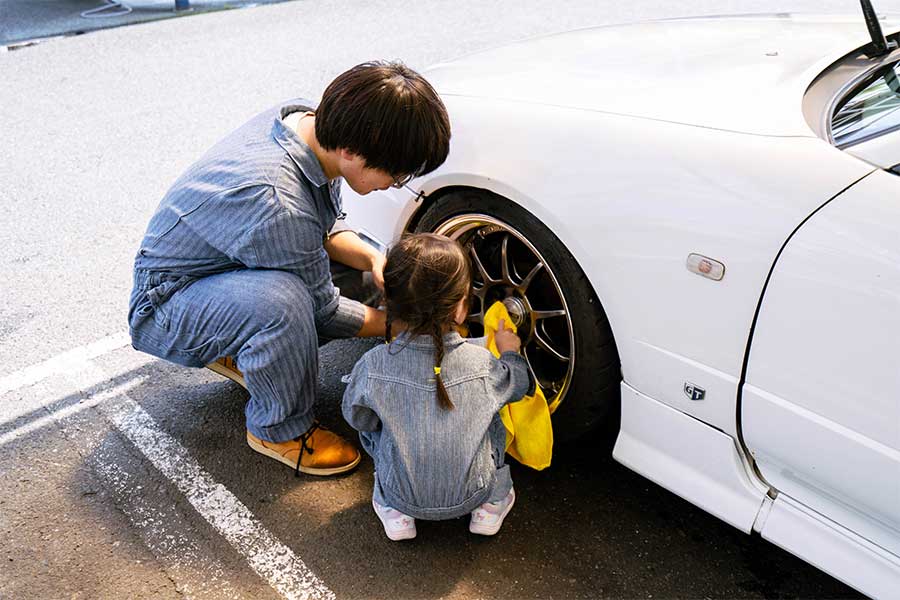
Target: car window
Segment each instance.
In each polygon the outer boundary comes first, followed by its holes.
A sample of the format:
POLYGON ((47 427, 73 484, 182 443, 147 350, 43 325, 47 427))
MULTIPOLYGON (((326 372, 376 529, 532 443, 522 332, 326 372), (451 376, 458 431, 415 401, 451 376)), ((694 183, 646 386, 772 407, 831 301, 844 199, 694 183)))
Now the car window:
POLYGON ((831 122, 831 133, 836 145, 844 147, 882 134, 900 128, 900 69, 900 63, 895 63, 878 71, 870 80, 859 87, 846 98, 835 112, 831 122))

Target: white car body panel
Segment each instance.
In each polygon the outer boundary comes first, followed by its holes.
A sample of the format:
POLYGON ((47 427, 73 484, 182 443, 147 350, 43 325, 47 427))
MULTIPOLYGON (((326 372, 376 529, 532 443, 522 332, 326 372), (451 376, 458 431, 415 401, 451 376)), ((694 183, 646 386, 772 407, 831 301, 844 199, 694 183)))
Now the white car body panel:
POLYGON ((621 428, 613 453, 614 458, 626 466, 684 498, 746 533, 750 533, 759 512, 766 498, 767 488, 750 477, 734 439, 684 414, 640 393, 623 383, 622 388, 622 417, 621 428))
POLYGON ((900 129, 880 136, 875 138, 855 145, 845 150, 846 152, 871 164, 882 168, 889 169, 900 164, 900 129))
POLYGON ((766 516, 760 532, 762 537, 810 563, 872 598, 889 600, 897 598, 900 587, 900 558, 869 542, 853 532, 780 494, 766 516))
MULTIPOLYGON (((817 74, 869 40, 861 17, 822 18, 779 15, 669 21, 580 31, 526 41, 443 64, 427 73, 449 109, 453 133, 449 158, 439 170, 412 182, 413 189, 427 196, 458 185, 488 190, 524 207, 556 235, 586 273, 611 323, 622 366, 622 426, 614 453, 617 460, 747 533, 753 530, 876 599, 895 597, 900 577, 900 370, 896 369, 900 281, 898 241, 898 177, 882 172, 897 153, 896 132, 842 152, 815 136, 802 115, 802 96, 817 74), (740 410, 739 386, 754 315, 777 255, 799 226, 781 257, 762 303, 740 410), (695 252, 725 264, 725 278, 717 282, 689 272, 684 261, 695 252), (821 305, 812 302, 826 288, 854 317, 822 326, 821 305), (865 352, 848 352, 855 332, 878 326, 865 352), (840 380, 841 368, 858 372, 859 388, 849 392, 840 380), (682 390, 689 383, 706 389, 705 400, 691 401, 682 390), (829 352, 836 343, 848 345, 838 368, 829 352), (827 257, 836 271, 817 271, 812 256, 827 257), (884 282, 881 288, 848 285, 877 275, 884 282), (785 279, 795 283, 789 294, 781 288, 785 279)), ((343 187, 350 224, 381 244, 389 244, 407 228, 423 201, 408 190, 391 190, 360 197, 343 187)), ((900 30, 900 19, 881 20, 885 32, 900 30)))
MULTIPOLYGON (((589 277, 612 325, 626 382, 637 390, 736 436, 736 396, 748 335, 760 292, 780 246, 799 223, 828 199, 873 168, 814 138, 770 138, 593 112, 446 96, 454 131, 449 159, 442 167, 416 184, 427 193, 449 186, 464 185, 491 190, 523 206, 549 227, 570 251, 589 277), (689 272, 685 265, 689 253, 701 253, 726 264, 725 278, 718 283, 689 272), (706 389, 706 400, 693 402, 682 391, 687 381, 706 389), (506 120, 532 123, 531 127, 512 130, 496 126, 506 120), (796 171, 797 164, 821 174, 812 180, 796 171)), ((346 199, 346 210, 383 243, 399 234, 395 227, 412 208, 388 193, 346 199)))
POLYGON ((646 396, 622 384, 622 424, 613 455, 617 461, 744 532, 757 531, 766 539, 874 598, 894 598, 900 587, 900 557, 781 493, 773 500, 767 497, 767 487, 753 476, 732 438, 646 396))
POLYGON ((742 405, 744 440, 765 479, 781 492, 900 556, 900 313, 900 200, 897 176, 878 170, 830 203, 810 219, 791 240, 776 264, 754 332, 742 405))
MULTIPOLYGON (((533 39, 476 54, 428 69, 428 78, 443 95, 458 95, 586 109, 762 135, 813 136, 800 109, 803 94, 816 75, 847 52, 870 41, 861 17, 823 17, 783 14, 659 21, 575 31, 533 39)), ((881 22, 885 31, 900 29, 900 21, 894 19, 881 22)))

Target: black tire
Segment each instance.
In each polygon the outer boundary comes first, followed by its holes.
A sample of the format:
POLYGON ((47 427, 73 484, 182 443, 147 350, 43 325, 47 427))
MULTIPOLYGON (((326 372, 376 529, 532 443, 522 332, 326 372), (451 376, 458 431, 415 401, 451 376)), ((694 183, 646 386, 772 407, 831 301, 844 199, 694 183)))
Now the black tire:
MULTIPOLYGON (((493 229, 506 225, 509 241, 505 242, 501 261, 508 264, 514 262, 515 247, 507 248, 510 243, 520 245, 519 254, 525 256, 525 250, 536 250, 535 262, 543 261, 547 276, 539 274, 528 281, 538 295, 551 298, 562 293, 562 307, 567 312, 568 328, 561 326, 562 316, 556 315, 556 332, 568 332, 568 347, 571 366, 557 359, 566 352, 558 351, 552 355, 538 347, 529 358, 534 373, 545 367, 563 396, 553 416, 555 437, 561 441, 574 440, 595 429, 610 434, 617 430, 620 406, 620 361, 611 329, 604 311, 586 276, 572 256, 554 234, 529 212, 505 198, 485 190, 458 188, 439 196, 425 211, 413 226, 416 232, 434 232, 453 226, 465 231, 466 220, 480 215, 490 217, 493 229), (559 386, 555 374, 562 371, 560 365, 566 365, 566 381, 559 386), (518 236, 524 236, 533 248, 527 248, 518 236)), ((497 250, 484 241, 492 235, 504 235, 503 231, 484 228, 458 234, 461 241, 469 240, 468 245, 482 244, 481 249, 473 248, 475 255, 486 254, 480 261, 488 263, 497 250)), ((512 296, 514 288, 506 286, 507 293, 512 296)), ((532 287, 527 287, 527 294, 532 295, 532 287)), ((508 272, 516 271, 514 263, 508 272)), ((541 331, 546 333, 546 320, 541 331)))

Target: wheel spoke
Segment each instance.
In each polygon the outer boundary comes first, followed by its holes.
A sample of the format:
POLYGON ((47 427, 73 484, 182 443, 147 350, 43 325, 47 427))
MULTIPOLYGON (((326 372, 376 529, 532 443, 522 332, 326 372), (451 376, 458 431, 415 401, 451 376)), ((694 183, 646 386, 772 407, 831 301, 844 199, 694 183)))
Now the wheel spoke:
POLYGON ((569 362, 569 358, 561 353, 552 346, 543 336, 541 329, 535 328, 532 336, 537 345, 550 354, 559 361, 567 363, 569 362))
POLYGON ((532 310, 531 313, 534 319, 538 320, 555 317, 562 317, 567 315, 566 310, 562 309, 556 310, 532 310))
POLYGON ((544 268, 544 264, 542 262, 538 262, 525 277, 516 287, 522 293, 526 292, 525 291, 539 272, 544 268))
POLYGON ((548 380, 546 385, 538 378, 532 366, 532 361, 528 354, 527 347, 523 347, 522 351, 526 361, 527 367, 533 379, 541 389, 549 403, 553 400, 560 389, 560 382, 556 380, 548 380))
POLYGON ((549 387, 549 394, 545 389, 545 396, 549 398, 554 398, 559 392, 560 386, 558 381, 552 381, 549 387))
POLYGON ((526 364, 531 376, 538 386, 543 387, 533 368, 532 364, 532 360, 529 358, 527 348, 526 346, 522 346, 522 353, 526 360, 526 364))
POLYGON ((483 264, 474 247, 475 246, 470 246, 469 252, 482 279, 485 286, 492 283, 498 283, 498 281, 491 278, 483 264))
POLYGON ((503 236, 501 247, 501 277, 502 281, 516 287, 516 286, 511 277, 509 265, 508 246, 509 235, 508 233, 503 236))

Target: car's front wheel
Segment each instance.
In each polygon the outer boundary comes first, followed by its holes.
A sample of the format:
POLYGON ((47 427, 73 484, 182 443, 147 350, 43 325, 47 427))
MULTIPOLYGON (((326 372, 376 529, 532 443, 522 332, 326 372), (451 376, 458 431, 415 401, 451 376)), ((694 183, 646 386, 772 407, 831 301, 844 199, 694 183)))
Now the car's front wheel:
POLYGON ((463 189, 451 191, 439 197, 416 223, 415 230, 439 233, 457 240, 466 250, 471 260, 473 276, 472 299, 468 323, 471 335, 482 335, 484 314, 496 300, 504 302, 522 340, 522 351, 534 376, 543 389, 549 403, 558 405, 553 417, 555 434, 561 439, 572 439, 617 416, 619 401, 620 363, 609 322, 588 280, 571 255, 549 229, 521 207, 495 194, 482 190, 463 189))

